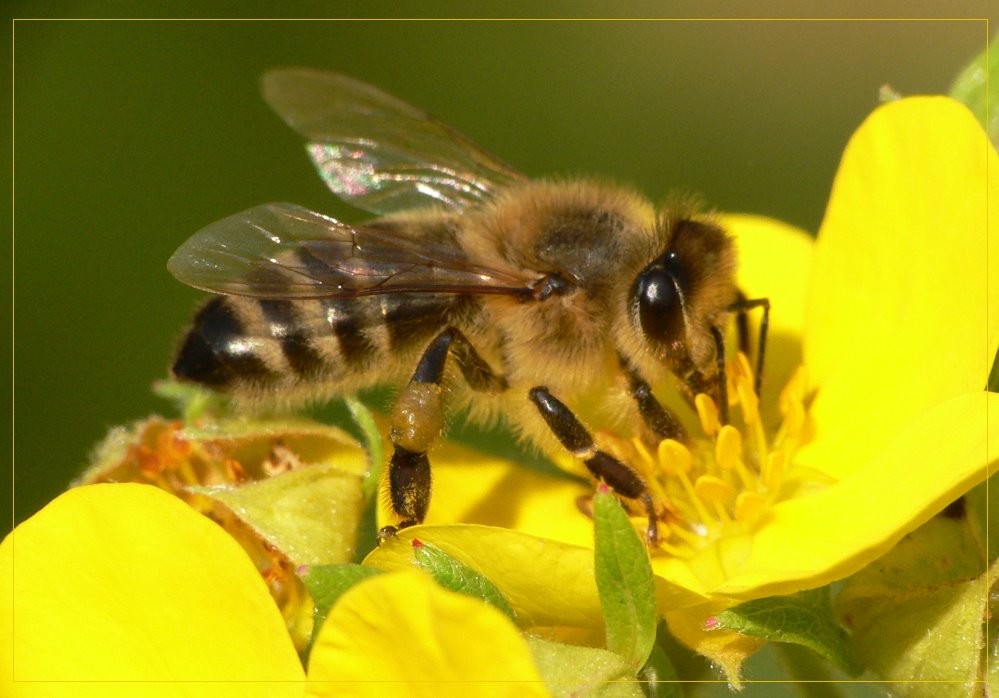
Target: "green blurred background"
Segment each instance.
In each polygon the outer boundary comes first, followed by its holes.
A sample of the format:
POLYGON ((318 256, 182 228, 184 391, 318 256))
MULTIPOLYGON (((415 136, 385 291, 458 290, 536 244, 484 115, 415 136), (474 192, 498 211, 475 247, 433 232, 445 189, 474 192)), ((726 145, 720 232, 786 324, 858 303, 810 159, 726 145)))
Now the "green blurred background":
POLYGON ((334 69, 369 81, 443 118, 529 175, 592 173, 631 183, 655 199, 676 188, 700 192, 719 210, 761 212, 816 231, 842 147, 852 131, 877 103, 879 86, 887 83, 903 94, 945 92, 957 71, 986 44, 984 21, 937 22, 18 22, 14 25, 15 135, 15 437, 14 520, 21 521, 61 491, 86 463, 88 452, 110 426, 171 409, 148 390, 153 381, 164 376, 174 346, 201 294, 178 283, 165 271, 165 260, 186 237, 214 220, 267 200, 288 200, 355 221, 363 216, 338 203, 315 175, 295 134, 271 114, 258 95, 257 78, 269 66, 298 64, 334 69))

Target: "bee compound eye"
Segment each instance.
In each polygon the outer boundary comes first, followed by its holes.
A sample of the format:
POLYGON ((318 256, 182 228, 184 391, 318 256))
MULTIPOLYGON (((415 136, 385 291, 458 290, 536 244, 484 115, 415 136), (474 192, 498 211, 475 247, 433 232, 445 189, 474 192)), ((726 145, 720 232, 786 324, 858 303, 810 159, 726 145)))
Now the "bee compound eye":
POLYGON ((674 273, 661 266, 652 266, 643 271, 636 280, 632 295, 637 307, 637 314, 642 331, 648 339, 661 344, 665 344, 681 335, 683 328, 683 313, 681 292, 678 278, 674 273))

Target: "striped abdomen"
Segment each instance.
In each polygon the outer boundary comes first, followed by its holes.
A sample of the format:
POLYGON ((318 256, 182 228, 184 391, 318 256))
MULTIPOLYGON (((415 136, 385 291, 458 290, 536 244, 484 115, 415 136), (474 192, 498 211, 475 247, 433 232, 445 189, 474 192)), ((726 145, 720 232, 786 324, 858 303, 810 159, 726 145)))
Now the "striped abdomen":
POLYGON ((180 347, 172 368, 174 377, 224 392, 256 394, 287 390, 318 394, 336 392, 341 385, 353 388, 384 380, 386 368, 396 360, 417 354, 435 334, 447 326, 456 307, 473 299, 429 294, 394 294, 353 299, 265 300, 234 296, 213 297, 200 309, 180 347))

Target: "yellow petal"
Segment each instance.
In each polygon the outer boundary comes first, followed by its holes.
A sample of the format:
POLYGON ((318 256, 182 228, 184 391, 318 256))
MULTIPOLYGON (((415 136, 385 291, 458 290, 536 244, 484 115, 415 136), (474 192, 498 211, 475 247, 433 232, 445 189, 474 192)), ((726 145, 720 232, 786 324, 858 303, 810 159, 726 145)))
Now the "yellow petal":
POLYGON ((871 459, 897 430, 936 404, 959 394, 983 389, 999 340, 999 199, 999 160, 985 133, 964 106, 945 98, 912 98, 880 107, 856 132, 845 151, 817 242, 805 337, 805 358, 810 379, 821 388, 812 409, 817 441, 833 436, 839 438, 838 446, 826 452, 835 459, 809 462, 840 478, 871 459))
POLYGON ((816 493, 778 503, 752 539, 751 547, 743 559, 734 556, 724 582, 711 590, 716 594, 747 599, 788 593, 817 586, 848 576, 889 550, 901 537, 918 527, 954 499, 999 469, 999 394, 981 392, 957 397, 935 408, 892 439, 882 453, 857 474, 816 493))
MULTIPOLYGON (((433 494, 426 522, 431 524, 474 523, 508 528, 576 545, 592 545, 592 523, 576 506, 577 497, 592 495, 592 488, 568 477, 544 475, 499 457, 481 453, 447 442, 432 452, 433 494)), ((384 500, 380 519, 387 523, 392 520, 384 500)))
POLYGON ((535 666, 529 646, 514 625, 498 611, 481 601, 440 588, 425 574, 413 571, 379 575, 350 588, 334 605, 317 638, 310 657, 308 696, 373 696, 400 695, 436 698, 441 695, 511 696, 546 696, 543 681, 535 666))
MULTIPOLYGON (((603 617, 594 577, 594 555, 592 547, 574 546, 505 529, 477 525, 423 526, 402 529, 397 538, 387 542, 368 555, 363 564, 389 570, 412 568, 416 563, 410 546, 413 538, 430 543, 482 574, 495 584, 517 614, 518 622, 525 627, 603 627, 603 617)), ((702 602, 704 598, 663 580, 656 579, 657 604, 660 609, 678 608, 702 602)))
MULTIPOLYGON (((802 361, 801 340, 805 316, 805 298, 811 269, 814 244, 812 236, 798 228, 776 220, 758 216, 741 214, 723 216, 723 221, 736 240, 739 253, 738 285, 748 298, 770 298, 771 308, 764 377, 763 415, 777 415, 776 405, 780 390, 802 361)), ((752 330, 751 343, 755 350, 761 310, 749 311, 752 330)))
MULTIPOLYGON (((301 695, 304 674, 283 620, 257 570, 237 543, 216 525, 174 497, 150 485, 110 484, 77 488, 62 495, 13 531, 0 548, 0 617, 13 621, 0 632, 4 682, 66 682, 16 684, 22 695, 136 693, 136 684, 103 684, 90 682, 142 682, 143 694, 204 695, 205 685, 185 682, 211 681, 211 695, 301 695)), ((8 684, 0 692, 10 696, 15 690, 8 684)))

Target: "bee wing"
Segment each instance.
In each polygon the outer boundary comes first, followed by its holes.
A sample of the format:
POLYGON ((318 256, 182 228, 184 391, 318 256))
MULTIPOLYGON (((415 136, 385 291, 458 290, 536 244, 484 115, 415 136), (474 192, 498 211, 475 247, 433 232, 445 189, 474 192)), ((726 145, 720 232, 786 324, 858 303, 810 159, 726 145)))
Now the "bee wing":
POLYGON ((492 269, 473 264, 459 250, 407 237, 399 232, 363 226, 353 226, 293 204, 271 203, 249 209, 207 226, 187 240, 170 258, 167 267, 183 283, 211 292, 271 299, 352 298, 373 294, 416 293, 502 294, 529 298, 532 294, 532 279, 516 272, 492 269))
POLYGON ((367 84, 341 75, 305 68, 287 68, 267 72, 261 81, 265 101, 295 130, 310 141, 306 147, 321 177, 338 197, 359 208, 382 215, 434 203, 459 210, 489 198, 499 188, 523 180, 523 176, 473 143, 468 138, 410 105, 367 84))

